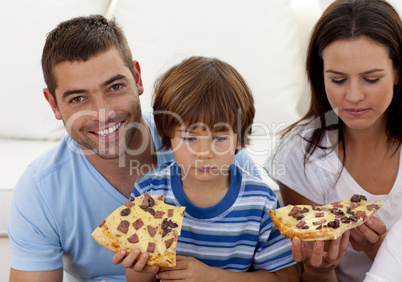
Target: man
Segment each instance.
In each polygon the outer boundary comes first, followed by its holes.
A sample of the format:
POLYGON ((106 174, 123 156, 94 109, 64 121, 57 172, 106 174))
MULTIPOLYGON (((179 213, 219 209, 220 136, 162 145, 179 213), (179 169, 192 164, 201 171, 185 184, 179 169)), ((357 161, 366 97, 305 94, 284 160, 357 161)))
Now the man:
MULTIPOLYGON (((16 188, 8 219, 8 229, 11 245, 11 262, 10 281, 62 281, 64 269, 67 281, 125 281, 124 267, 112 263, 113 253, 98 245, 90 236, 93 230, 114 210, 126 202, 136 180, 156 166, 173 158, 172 151, 158 151, 161 144, 150 113, 141 113, 139 97, 144 92, 139 63, 133 60, 124 34, 115 21, 109 21, 101 16, 77 17, 61 23, 48 34, 42 56, 42 67, 47 87, 44 94, 57 119, 62 120, 68 133, 62 142, 31 163, 21 178, 16 188)), ((239 164, 250 169, 253 164, 246 152, 239 152, 236 157, 239 164)))

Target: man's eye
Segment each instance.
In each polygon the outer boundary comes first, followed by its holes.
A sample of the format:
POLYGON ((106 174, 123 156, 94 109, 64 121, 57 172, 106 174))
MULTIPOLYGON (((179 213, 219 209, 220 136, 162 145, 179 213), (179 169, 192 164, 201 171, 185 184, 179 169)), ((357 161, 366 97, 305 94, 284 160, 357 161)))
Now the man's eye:
POLYGON ((119 90, 123 87, 122 84, 115 84, 111 86, 111 90, 115 91, 119 90))
POLYGON ((83 99, 83 97, 82 96, 78 96, 76 97, 75 97, 71 99, 71 103, 78 103, 82 101, 83 99))

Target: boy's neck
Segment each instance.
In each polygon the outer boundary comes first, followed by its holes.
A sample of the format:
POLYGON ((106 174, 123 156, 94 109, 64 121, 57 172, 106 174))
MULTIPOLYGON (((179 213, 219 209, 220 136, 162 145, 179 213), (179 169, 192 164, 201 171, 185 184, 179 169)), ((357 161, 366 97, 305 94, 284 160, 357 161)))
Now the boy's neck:
POLYGON ((222 175, 222 177, 218 177, 215 181, 206 182, 185 180, 182 179, 182 188, 188 199, 192 204, 198 207, 202 208, 206 208, 211 207, 217 204, 224 198, 227 193, 229 189, 230 183, 230 175, 222 175))

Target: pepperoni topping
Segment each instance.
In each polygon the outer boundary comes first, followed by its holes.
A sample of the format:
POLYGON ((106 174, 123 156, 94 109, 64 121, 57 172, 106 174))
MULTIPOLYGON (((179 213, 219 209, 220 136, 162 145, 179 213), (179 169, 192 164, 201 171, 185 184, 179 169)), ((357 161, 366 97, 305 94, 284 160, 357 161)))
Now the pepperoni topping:
POLYGON ((333 207, 338 208, 343 208, 343 206, 344 205, 340 204, 340 202, 335 202, 331 204, 333 207))
POLYGON ((160 201, 164 202, 165 198, 164 195, 160 195, 157 199, 160 201))
POLYGON ((128 238, 127 239, 129 243, 138 243, 139 241, 138 235, 136 234, 134 234, 128 238))
POLYGON ((321 220, 313 222, 312 224, 315 225, 320 225, 325 222, 327 221, 325 219, 321 219, 321 220))
POLYGON ((154 216, 155 219, 161 219, 165 213, 166 212, 160 211, 156 211, 155 215, 154 216))
POLYGON ((367 218, 367 216, 365 212, 365 211, 358 211, 355 213, 363 219, 364 222, 367 218))
POLYGON ((166 249, 170 248, 170 247, 173 243, 174 242, 174 238, 170 238, 172 239, 169 239, 165 241, 164 241, 166 249))
POLYGON ((153 253, 155 250, 155 243, 151 242, 149 242, 147 248, 147 252, 149 253, 153 253))
POLYGON ((120 214, 122 215, 120 216, 127 216, 131 213, 131 209, 130 208, 126 208, 122 210, 121 210, 120 214))
POLYGON ((358 207, 359 205, 360 207, 360 203, 355 202, 351 202, 350 205, 350 207, 352 210, 358 207))
POLYGON ((319 212, 315 213, 315 215, 316 218, 320 217, 324 217, 325 214, 322 212, 319 212))
POLYGON ((300 212, 302 209, 300 207, 294 206, 289 213, 288 216, 293 216, 300 212))
POLYGON ((118 230, 123 233, 126 234, 128 232, 129 222, 124 220, 123 222, 122 220, 117 228, 117 230, 118 230))
POLYGON ((174 209, 168 209, 167 217, 168 216, 169 217, 173 217, 174 213, 174 209))
POLYGON ((99 227, 102 227, 106 222, 104 219, 99 225, 99 227))
POLYGON ((298 228, 304 227, 303 226, 307 223, 305 221, 301 221, 295 226, 298 228))
POLYGON ((147 228, 148 232, 151 237, 154 237, 156 233, 157 227, 153 227, 150 225, 148 225, 147 228))
POLYGON ((133 207, 135 204, 133 201, 134 199, 132 197, 130 200, 130 201, 129 201, 125 203, 124 202, 124 206, 128 207, 129 208, 133 207), (132 201, 131 199, 132 199, 133 199, 132 201))
POLYGON ((138 219, 134 222, 132 223, 133 227, 137 230, 143 226, 144 224, 141 218, 138 219))

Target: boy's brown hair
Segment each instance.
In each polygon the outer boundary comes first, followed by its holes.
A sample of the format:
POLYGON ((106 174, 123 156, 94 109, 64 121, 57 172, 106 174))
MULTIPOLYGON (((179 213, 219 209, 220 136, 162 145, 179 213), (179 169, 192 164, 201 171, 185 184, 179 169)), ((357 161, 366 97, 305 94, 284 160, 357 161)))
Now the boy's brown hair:
POLYGON ((190 127, 197 123, 202 123, 212 131, 232 129, 238 135, 238 143, 243 147, 249 143, 248 137, 251 133, 253 120, 255 115, 254 100, 251 92, 244 79, 234 67, 218 59, 199 56, 193 56, 172 67, 157 79, 155 83, 153 102, 154 117, 157 130, 162 139, 162 144, 161 148, 170 149, 175 130, 181 126, 190 127))
POLYGON ((54 67, 59 63, 66 61, 86 61, 92 57, 109 50, 114 47, 118 50, 125 64, 130 70, 134 77, 133 62, 132 55, 129 46, 122 30, 114 20, 108 20, 104 17, 100 15, 89 15, 91 16, 78 17, 62 22, 48 34, 46 40, 42 55, 42 67, 44 78, 50 93, 55 97, 55 90, 57 87, 57 82, 54 73, 54 67))

